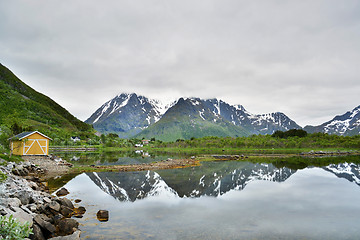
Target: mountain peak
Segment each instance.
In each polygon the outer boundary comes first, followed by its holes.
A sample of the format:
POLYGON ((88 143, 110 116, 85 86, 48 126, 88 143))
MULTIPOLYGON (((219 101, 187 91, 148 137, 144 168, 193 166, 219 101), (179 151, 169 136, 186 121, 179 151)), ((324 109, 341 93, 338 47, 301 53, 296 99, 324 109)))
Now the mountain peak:
POLYGON ((331 134, 343 135, 348 136, 356 135, 360 134, 360 106, 356 106, 352 111, 349 111, 342 115, 338 115, 333 118, 333 119, 318 126, 307 126, 303 129, 311 133, 317 132, 321 132, 331 134))
POLYGON ((85 121, 93 125, 95 129, 102 133, 116 133, 121 137, 130 137, 138 133, 144 129, 158 121, 166 111, 166 105, 162 104, 161 101, 154 99, 150 99, 144 96, 138 95, 135 93, 120 93, 112 99, 103 104, 100 108, 85 121))

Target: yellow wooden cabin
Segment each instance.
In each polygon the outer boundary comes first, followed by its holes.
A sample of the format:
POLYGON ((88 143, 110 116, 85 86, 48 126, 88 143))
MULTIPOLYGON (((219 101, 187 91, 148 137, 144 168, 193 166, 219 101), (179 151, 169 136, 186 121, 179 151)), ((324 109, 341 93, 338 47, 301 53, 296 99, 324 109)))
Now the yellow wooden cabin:
POLYGON ((49 151, 49 141, 52 140, 52 139, 41 133, 37 131, 34 131, 30 132, 24 132, 15 136, 9 139, 11 140, 10 145, 12 153, 12 154, 17 155, 48 155, 49 151))

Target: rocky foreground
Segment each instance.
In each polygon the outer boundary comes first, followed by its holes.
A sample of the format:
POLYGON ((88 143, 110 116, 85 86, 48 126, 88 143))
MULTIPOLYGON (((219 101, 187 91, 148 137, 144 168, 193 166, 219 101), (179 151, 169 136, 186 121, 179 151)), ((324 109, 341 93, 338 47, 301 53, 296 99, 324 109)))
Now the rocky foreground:
MULTIPOLYGON (((42 168, 36 165, 29 159, 21 164, 9 163, 5 166, 0 166, 0 170, 8 176, 6 181, 0 184, 0 215, 7 216, 13 215, 16 219, 22 223, 29 222, 33 233, 29 239, 66 239, 70 240, 80 239, 79 223, 74 219, 70 217, 74 216, 81 217, 85 210, 83 207, 75 208, 72 202, 65 197, 54 196, 49 193, 46 186, 41 182, 38 176, 47 174, 48 169, 42 168)), ((54 161, 51 165, 54 166, 54 170, 66 171, 69 166, 64 163, 55 162, 55 159, 46 158, 45 161, 54 161)))
MULTIPOLYGON (((80 206, 76 208, 70 200, 62 196, 67 194, 66 190, 62 189, 65 193, 59 194, 61 190, 57 192, 57 196, 51 195, 42 178, 50 178, 65 174, 69 172, 72 164, 62 160, 51 157, 43 157, 29 156, 24 158, 24 162, 18 164, 10 162, 5 166, 0 166, 0 171, 7 175, 6 181, 0 184, 0 214, 3 216, 12 216, 22 223, 29 222, 33 233, 31 234, 30 239, 38 240, 49 239, 71 240, 80 239, 79 223, 74 218, 80 218, 85 213, 86 209, 80 206)), ((94 170, 125 171, 137 171, 175 168, 179 168, 198 165, 198 162, 193 157, 190 159, 169 159, 153 163, 116 166, 92 166, 94 170)), ((100 210, 97 214, 98 221, 107 221, 109 213, 105 210, 100 210)), ((0 163, 6 162, 0 159, 0 163)))

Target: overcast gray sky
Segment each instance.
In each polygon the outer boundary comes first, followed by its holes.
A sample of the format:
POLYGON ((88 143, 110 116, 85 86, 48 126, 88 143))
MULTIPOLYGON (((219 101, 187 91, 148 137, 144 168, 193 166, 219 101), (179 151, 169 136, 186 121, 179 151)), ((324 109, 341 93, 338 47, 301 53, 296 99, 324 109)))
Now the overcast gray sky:
POLYGON ((81 120, 85 120, 102 104, 122 92, 135 93, 166 102, 181 97, 219 98, 231 104, 241 104, 252 114, 282 111, 302 126, 320 124, 359 105, 360 99, 360 1, 318 0, 285 1, 281 0, 246 1, 238 0, 175 0, 108 0, 104 1, 86 0, 31 0, 0 1, 0 62, 11 70, 28 85, 52 98, 81 120))

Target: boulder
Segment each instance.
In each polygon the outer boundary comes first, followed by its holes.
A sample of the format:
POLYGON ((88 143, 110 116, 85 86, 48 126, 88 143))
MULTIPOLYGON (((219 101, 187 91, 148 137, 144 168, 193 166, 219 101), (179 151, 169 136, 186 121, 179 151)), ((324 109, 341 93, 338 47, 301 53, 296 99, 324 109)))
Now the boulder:
POLYGON ((5 207, 0 205, 0 215, 3 216, 9 214, 10 214, 9 209, 5 208, 5 207))
POLYGON ((30 204, 26 206, 27 208, 28 209, 32 212, 36 212, 37 208, 36 204, 30 204))
POLYGON ((50 204, 46 204, 42 206, 44 207, 40 209, 42 210, 38 212, 40 212, 48 216, 53 216, 59 213, 48 206, 50 206, 50 204))
POLYGON ((49 217, 44 214, 39 214, 41 218, 45 221, 52 223, 54 222, 52 218, 49 217))
POLYGON ((79 224, 76 220, 68 218, 67 218, 60 220, 58 226, 59 232, 58 230, 58 235, 63 236, 69 235, 74 233, 74 232, 78 230, 77 227, 78 229, 79 224))
POLYGON ((50 222, 46 221, 45 220, 42 216, 43 215, 37 215, 34 217, 34 221, 43 229, 47 231, 52 234, 56 231, 55 227, 50 222))
POLYGON ((29 225, 32 226, 33 224, 33 216, 30 214, 26 212, 22 209, 18 207, 13 207, 11 208, 14 212, 11 213, 15 219, 16 218, 19 222, 23 223, 27 222, 31 224, 29 225))
POLYGON ((23 166, 19 165, 15 166, 17 165, 15 165, 12 170, 11 172, 13 172, 11 173, 17 176, 26 176, 25 171, 24 173, 23 169, 24 171, 23 166))
POLYGON ((54 210, 54 211, 59 212, 61 207, 59 203, 55 201, 51 201, 48 206, 50 206, 48 207, 54 210))
POLYGON ((47 197, 44 197, 43 200, 45 203, 50 203, 51 201, 51 199, 47 197))
POLYGON ((74 208, 74 213, 73 217, 80 218, 82 218, 86 211, 85 207, 81 206, 77 208, 74 208))
POLYGON ((68 191, 66 188, 61 188, 60 190, 56 192, 56 195, 60 197, 60 196, 64 196, 70 193, 68 191))
POLYGON ((24 205, 20 206, 20 208, 24 211, 29 214, 30 214, 34 213, 28 208, 24 205))
POLYGON ((77 212, 83 214, 87 211, 86 210, 85 207, 81 206, 77 208, 77 212))
POLYGON ((33 224, 33 226, 32 230, 33 234, 29 237, 31 237, 31 239, 36 240, 45 240, 45 238, 39 225, 35 224, 33 224))
POLYGON ((14 193, 14 197, 16 197, 20 200, 23 205, 26 205, 33 202, 32 196, 31 192, 29 192, 25 190, 21 190, 14 193))
POLYGON ((12 169, 12 174, 17 175, 15 176, 20 176, 20 173, 19 169, 12 169))
POLYGON ((75 231, 72 235, 65 236, 61 236, 52 238, 49 239, 54 240, 80 240, 81 231, 79 230, 75 231))
POLYGON ((58 214, 56 215, 52 218, 52 219, 55 225, 59 225, 57 224, 61 221, 60 220, 64 219, 64 216, 62 214, 58 214))
POLYGON ((37 204, 37 211, 40 212, 45 213, 46 211, 45 205, 41 203, 37 204))
POLYGON ((74 207, 73 203, 70 201, 72 200, 70 200, 65 197, 64 198, 60 198, 56 200, 61 204, 59 205, 61 205, 65 206, 69 208, 73 209, 74 207))
POLYGON ((64 217, 69 218, 73 215, 73 209, 70 208, 66 206, 62 205, 60 211, 60 212, 64 217))
POLYGON ((99 210, 97 213, 97 219, 102 222, 108 221, 109 217, 109 212, 106 210, 99 210))
POLYGON ((3 198, 5 199, 0 199, 0 202, 2 202, 2 205, 10 207, 20 207, 21 203, 20 199, 16 198, 3 198))

